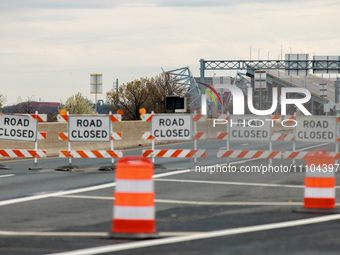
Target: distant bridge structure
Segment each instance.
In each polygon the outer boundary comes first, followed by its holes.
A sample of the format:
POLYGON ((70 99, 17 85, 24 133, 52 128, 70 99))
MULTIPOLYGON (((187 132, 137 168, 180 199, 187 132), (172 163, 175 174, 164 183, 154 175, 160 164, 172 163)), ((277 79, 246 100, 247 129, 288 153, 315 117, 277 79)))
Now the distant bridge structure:
MULTIPOLYGON (((322 73, 340 73, 340 56, 314 56, 312 61, 308 59, 308 54, 286 54, 286 60, 208 60, 200 59, 200 78, 195 80, 206 80, 205 71, 210 70, 217 71, 246 70, 247 76, 251 78, 251 86, 254 87, 254 76, 255 70, 266 70, 267 76, 268 92, 264 92, 267 106, 271 107, 271 87, 301 87, 306 88, 312 93, 312 98, 310 101, 309 107, 311 111, 317 110, 316 113, 320 113, 319 109, 321 105, 327 103, 332 109, 336 104, 339 110, 339 77, 335 82, 309 73, 309 69, 318 74, 322 73), (319 94, 319 83, 327 83, 327 97, 321 97, 319 94)), ((253 101, 258 104, 258 99, 253 101)))

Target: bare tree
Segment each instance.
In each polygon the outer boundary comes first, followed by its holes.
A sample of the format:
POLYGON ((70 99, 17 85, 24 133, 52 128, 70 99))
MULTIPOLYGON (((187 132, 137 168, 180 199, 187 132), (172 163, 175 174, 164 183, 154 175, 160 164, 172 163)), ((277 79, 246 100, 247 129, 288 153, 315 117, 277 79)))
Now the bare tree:
POLYGON ((152 90, 153 94, 152 101, 150 104, 150 109, 146 109, 148 110, 152 110, 156 113, 166 113, 166 97, 169 96, 184 96, 183 92, 183 88, 176 82, 178 81, 171 81, 169 75, 164 73, 161 74, 153 78, 151 78, 152 90))
POLYGON ((107 93, 106 97, 106 101, 110 104, 114 106, 114 109, 122 109, 126 117, 131 120, 139 120, 140 118, 139 109, 144 107, 145 108, 149 108, 149 105, 152 100, 152 91, 151 84, 149 80, 145 78, 141 78, 120 86, 118 91, 111 91, 107 93))
POLYGON ((169 95, 179 95, 183 92, 179 87, 176 82, 172 83, 169 80, 169 76, 165 74, 161 74, 151 79, 143 78, 128 83, 120 86, 118 91, 112 90, 106 94, 106 102, 112 105, 112 110, 122 109, 124 111, 124 115, 129 119, 134 120, 140 120, 139 108, 145 108, 149 112, 153 111, 156 113, 166 113, 166 97, 169 95))
POLYGON ((43 113, 41 109, 40 111, 39 110, 36 104, 34 104, 34 98, 33 96, 29 97, 27 97, 26 101, 23 101, 21 97, 20 96, 17 98, 17 102, 16 104, 11 106, 9 112, 10 113, 19 113, 34 114, 36 110, 37 111, 43 113))

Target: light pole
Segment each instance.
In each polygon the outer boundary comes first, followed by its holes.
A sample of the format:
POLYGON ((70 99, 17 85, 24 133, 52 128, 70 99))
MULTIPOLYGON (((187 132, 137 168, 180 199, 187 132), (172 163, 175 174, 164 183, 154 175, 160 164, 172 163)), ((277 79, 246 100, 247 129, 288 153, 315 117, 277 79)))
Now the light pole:
POLYGON ((268 51, 268 61, 269 59, 269 53, 272 51, 268 51))
POLYGON ((301 49, 300 49, 302 54, 303 54, 303 50, 301 49))
MULTIPOLYGON (((280 56, 281 54, 281 61, 282 59, 282 53, 280 54, 278 56, 278 60, 280 60, 280 56)), ((278 77, 280 77, 280 69, 278 68, 278 77)), ((278 64, 278 67, 281 66, 281 64, 278 64)))
POLYGON ((250 61, 251 59, 251 48, 254 46, 250 46, 250 61))
POLYGON ((290 48, 290 54, 292 54, 292 48, 291 47, 287 47, 290 48))
POLYGON ((280 45, 281 49, 281 61, 282 59, 282 45, 280 45))
POLYGON ((258 51, 258 60, 260 60, 260 52, 261 48, 259 48, 258 51))

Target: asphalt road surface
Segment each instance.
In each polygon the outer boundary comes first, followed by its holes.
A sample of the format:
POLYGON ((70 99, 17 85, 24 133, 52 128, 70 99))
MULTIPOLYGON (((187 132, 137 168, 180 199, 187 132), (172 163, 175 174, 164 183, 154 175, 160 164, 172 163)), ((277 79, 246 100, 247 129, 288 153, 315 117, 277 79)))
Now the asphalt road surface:
MULTIPOLYGON (((81 159, 73 160, 73 164, 82 168, 71 171, 55 171, 54 169, 68 164, 68 160, 55 157, 39 159, 38 164, 43 170, 28 171, 29 167, 33 166, 33 160, 0 160, 1 164, 11 169, 0 169, 0 254, 169 254, 339 254, 340 246, 340 211, 330 209, 325 212, 302 211, 305 172, 298 170, 292 171, 292 160, 282 159, 273 159, 274 166, 291 168, 288 172, 272 172, 262 173, 240 172, 240 167, 268 165, 268 159, 230 159, 231 166, 235 166, 237 170, 233 172, 212 173, 204 172, 204 166, 216 165, 227 166, 226 159, 216 159, 216 150, 226 146, 224 141, 200 141, 197 146, 208 150, 206 158, 198 159, 195 168, 193 159, 167 158, 157 158, 154 178, 156 198, 156 226, 160 239, 136 240, 113 239, 108 237, 112 227, 113 195, 115 183, 115 171, 97 171, 98 167, 111 165, 109 159, 81 159)), ((268 149, 268 143, 231 143, 232 149, 268 149)), ((319 147, 334 152, 334 144, 297 144, 297 149, 313 151, 319 147)), ((191 148, 193 143, 174 143, 156 146, 158 148, 191 148)), ((273 143, 273 150, 292 150, 292 143, 286 142, 273 143)), ((124 151, 124 155, 141 155, 141 148, 131 148, 124 151)), ((305 160, 296 160, 295 166, 304 166, 305 160)))

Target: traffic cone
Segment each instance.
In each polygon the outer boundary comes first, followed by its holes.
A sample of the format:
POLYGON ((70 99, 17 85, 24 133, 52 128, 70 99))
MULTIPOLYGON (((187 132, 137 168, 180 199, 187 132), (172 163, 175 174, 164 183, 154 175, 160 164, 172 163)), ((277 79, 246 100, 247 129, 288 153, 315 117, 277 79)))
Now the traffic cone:
POLYGON ((116 164, 116 185, 114 195, 115 199, 114 202, 112 226, 110 237, 116 238, 133 239, 144 239, 157 238, 160 236, 156 233, 155 220, 155 198, 153 177, 154 167, 152 162, 150 159, 137 156, 127 156, 119 159, 116 164))
POLYGON ((306 173, 305 178, 304 201, 304 208, 321 209, 335 209, 335 171, 334 167, 335 161, 335 157, 323 149, 319 149, 313 153, 309 153, 306 158, 306 173))

